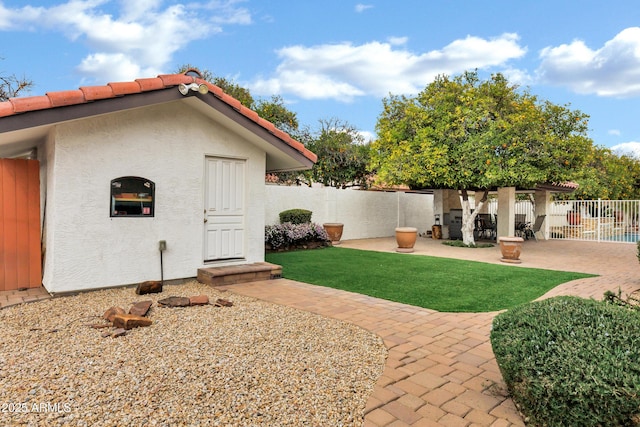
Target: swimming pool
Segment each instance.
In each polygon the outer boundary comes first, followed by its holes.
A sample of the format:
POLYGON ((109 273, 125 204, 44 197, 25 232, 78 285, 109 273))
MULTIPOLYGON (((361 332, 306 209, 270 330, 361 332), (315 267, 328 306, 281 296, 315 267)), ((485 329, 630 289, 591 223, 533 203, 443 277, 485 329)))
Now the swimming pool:
POLYGON ((610 241, 634 243, 640 240, 640 233, 636 232, 632 232, 634 233, 625 233, 623 234, 610 236, 602 240, 610 241))

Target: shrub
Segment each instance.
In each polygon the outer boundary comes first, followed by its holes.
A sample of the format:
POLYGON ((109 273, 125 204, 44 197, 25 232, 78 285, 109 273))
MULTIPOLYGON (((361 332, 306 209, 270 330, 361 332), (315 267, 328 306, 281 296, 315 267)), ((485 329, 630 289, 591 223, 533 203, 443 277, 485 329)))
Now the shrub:
POLYGON ((300 246, 312 242, 319 242, 326 243, 329 239, 327 233, 321 225, 312 223, 294 224, 287 222, 287 223, 275 225, 268 225, 265 229, 265 244, 271 249, 279 249, 300 246))
POLYGON ((520 306, 500 314, 494 319, 491 340, 498 364, 513 399, 533 426, 617 426, 636 425, 640 420, 640 364, 640 314, 607 303, 573 297, 557 297, 520 306))
POLYGON ((291 210, 286 210, 279 213, 280 224, 288 223, 297 224, 311 223, 312 211, 307 210, 303 209, 289 209, 291 210))

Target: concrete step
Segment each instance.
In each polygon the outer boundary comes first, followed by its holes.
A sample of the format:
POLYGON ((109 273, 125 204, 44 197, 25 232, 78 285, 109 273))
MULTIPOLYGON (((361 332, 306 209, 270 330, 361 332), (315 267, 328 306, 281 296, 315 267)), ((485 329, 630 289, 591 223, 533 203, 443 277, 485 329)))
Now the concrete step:
POLYGON ((264 262, 255 263, 242 265, 202 268, 198 269, 197 278, 199 282, 214 286, 218 286, 257 281, 270 280, 282 277, 282 266, 264 262))

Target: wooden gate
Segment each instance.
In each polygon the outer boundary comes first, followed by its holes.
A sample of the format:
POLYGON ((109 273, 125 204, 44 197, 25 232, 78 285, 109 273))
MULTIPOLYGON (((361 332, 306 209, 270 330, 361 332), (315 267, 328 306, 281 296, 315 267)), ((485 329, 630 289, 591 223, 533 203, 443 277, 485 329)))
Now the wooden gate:
POLYGON ((40 198, 39 165, 38 160, 11 159, 0 159, 0 291, 39 287, 42 283, 41 268, 40 198))

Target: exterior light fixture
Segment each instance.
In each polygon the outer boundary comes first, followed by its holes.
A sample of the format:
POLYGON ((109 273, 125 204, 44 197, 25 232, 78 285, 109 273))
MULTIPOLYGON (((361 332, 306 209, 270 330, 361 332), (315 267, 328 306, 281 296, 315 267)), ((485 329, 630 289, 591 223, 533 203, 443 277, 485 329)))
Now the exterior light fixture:
POLYGON ((203 83, 201 84, 194 83, 186 84, 182 84, 184 83, 179 84, 178 89, 181 94, 185 96, 189 93, 190 90, 204 95, 205 94, 209 92, 207 85, 203 83))

